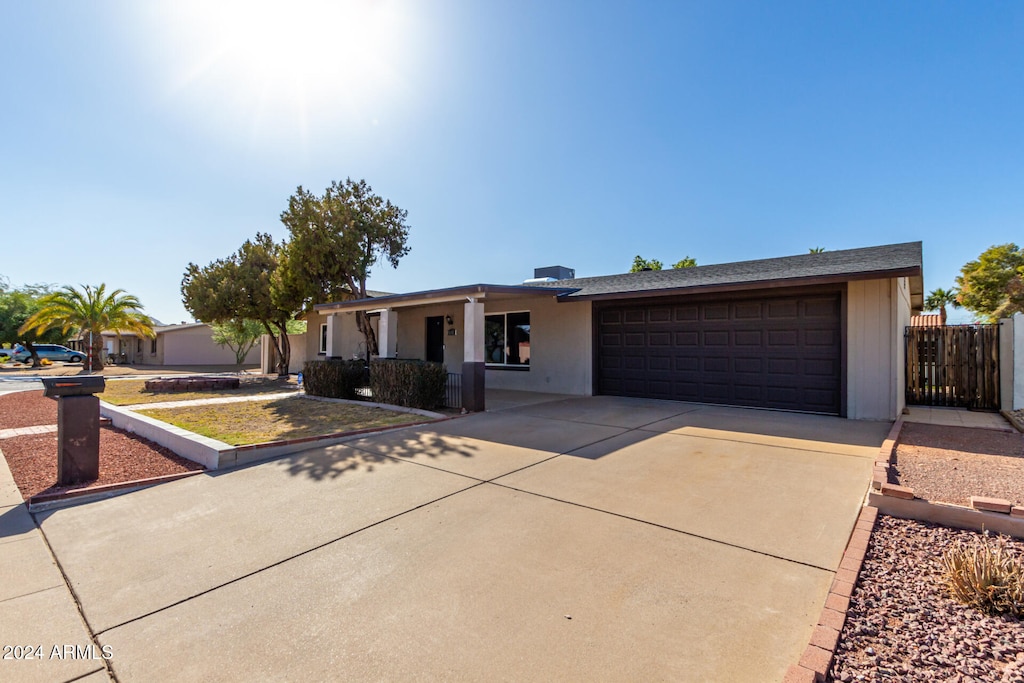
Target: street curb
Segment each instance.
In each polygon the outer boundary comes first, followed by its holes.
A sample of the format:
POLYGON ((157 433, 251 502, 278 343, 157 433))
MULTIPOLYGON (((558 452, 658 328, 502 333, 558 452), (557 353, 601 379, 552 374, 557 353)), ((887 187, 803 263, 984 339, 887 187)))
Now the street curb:
POLYGON ((46 511, 83 503, 92 502, 168 482, 206 473, 206 470, 192 470, 190 471, 161 476, 78 489, 57 493, 36 495, 25 501, 30 513, 46 511))

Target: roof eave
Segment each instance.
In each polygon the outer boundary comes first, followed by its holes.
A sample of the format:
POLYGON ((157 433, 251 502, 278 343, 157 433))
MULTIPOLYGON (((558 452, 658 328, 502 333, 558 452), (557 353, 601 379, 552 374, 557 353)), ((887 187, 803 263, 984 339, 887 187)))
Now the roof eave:
POLYGON ((815 285, 837 284, 852 281, 883 279, 899 277, 921 278, 921 266, 912 267, 822 276, 808 276, 704 285, 695 285, 644 290, 635 290, 584 295, 572 295, 558 298, 559 302, 617 300, 636 298, 647 298, 723 292, 756 290, 815 285))
POLYGON ((408 307, 472 299, 486 299, 488 295, 547 296, 558 297, 570 294, 579 289, 513 285, 500 285, 477 284, 472 285, 392 295, 365 299, 314 305, 314 310, 322 314, 408 307))

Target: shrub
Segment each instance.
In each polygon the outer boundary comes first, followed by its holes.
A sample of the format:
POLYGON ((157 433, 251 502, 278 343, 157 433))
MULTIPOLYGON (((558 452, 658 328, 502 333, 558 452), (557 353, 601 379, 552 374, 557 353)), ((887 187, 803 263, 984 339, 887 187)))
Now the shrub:
POLYGON ((375 401, 388 404, 431 410, 443 407, 445 400, 445 391, 447 379, 447 370, 443 363, 412 360, 378 359, 371 362, 370 381, 371 390, 375 401))
POLYGON ((1024 617, 1024 564, 1008 550, 1005 538, 993 539, 986 535, 971 543, 958 542, 943 554, 944 578, 949 594, 957 600, 991 615, 1006 614, 1024 617))
POLYGON ((303 366, 303 381, 306 394, 330 398, 357 399, 356 390, 365 385, 365 363, 361 360, 353 360, 332 359, 308 361, 303 366))

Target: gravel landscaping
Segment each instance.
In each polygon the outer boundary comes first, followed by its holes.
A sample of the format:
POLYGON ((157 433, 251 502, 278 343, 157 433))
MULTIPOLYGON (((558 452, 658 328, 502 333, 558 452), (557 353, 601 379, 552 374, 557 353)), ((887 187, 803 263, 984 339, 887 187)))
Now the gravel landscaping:
MULTIPOLYGON (((1011 617, 989 617, 946 596, 942 583, 941 553, 957 540, 968 541, 979 533, 879 515, 841 635, 829 681, 936 681, 1024 683, 1024 621, 1011 617)), ((1018 558, 1024 557, 1024 542, 1012 539, 1007 543, 1018 558)))
POLYGON ((99 479, 65 487, 57 487, 57 433, 16 437, 0 440, 0 447, 22 496, 26 499, 41 493, 56 493, 83 488, 117 483, 204 469, 202 465, 180 457, 167 449, 135 435, 109 427, 103 427, 100 431, 100 474, 99 479))
MULTIPOLYGON (((0 449, 25 500, 40 493, 55 493, 68 490, 123 482, 203 469, 201 465, 180 457, 167 449, 135 435, 109 427, 102 427, 100 433, 100 479, 67 487, 56 487, 57 432, 39 435, 19 436, 0 440, 0 449)), ((57 415, 56 400, 43 397, 42 390, 0 395, 0 429, 56 424, 57 415)))
POLYGON ((1024 505, 1024 434, 984 429, 909 423, 903 425, 896 448, 894 467, 890 468, 889 482, 912 488, 917 496, 925 499, 969 506, 971 495, 1008 499, 1015 505, 1024 505))

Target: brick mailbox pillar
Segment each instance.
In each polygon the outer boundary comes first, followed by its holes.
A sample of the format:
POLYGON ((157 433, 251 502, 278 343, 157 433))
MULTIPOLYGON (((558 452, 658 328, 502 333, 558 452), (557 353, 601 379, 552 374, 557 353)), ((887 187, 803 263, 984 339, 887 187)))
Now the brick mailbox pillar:
POLYGON ((99 424, 100 420, 99 399, 94 394, 104 391, 105 383, 103 377, 96 376, 44 378, 44 395, 55 399, 58 404, 58 420, 57 484, 63 486, 97 479, 99 475, 99 424))

